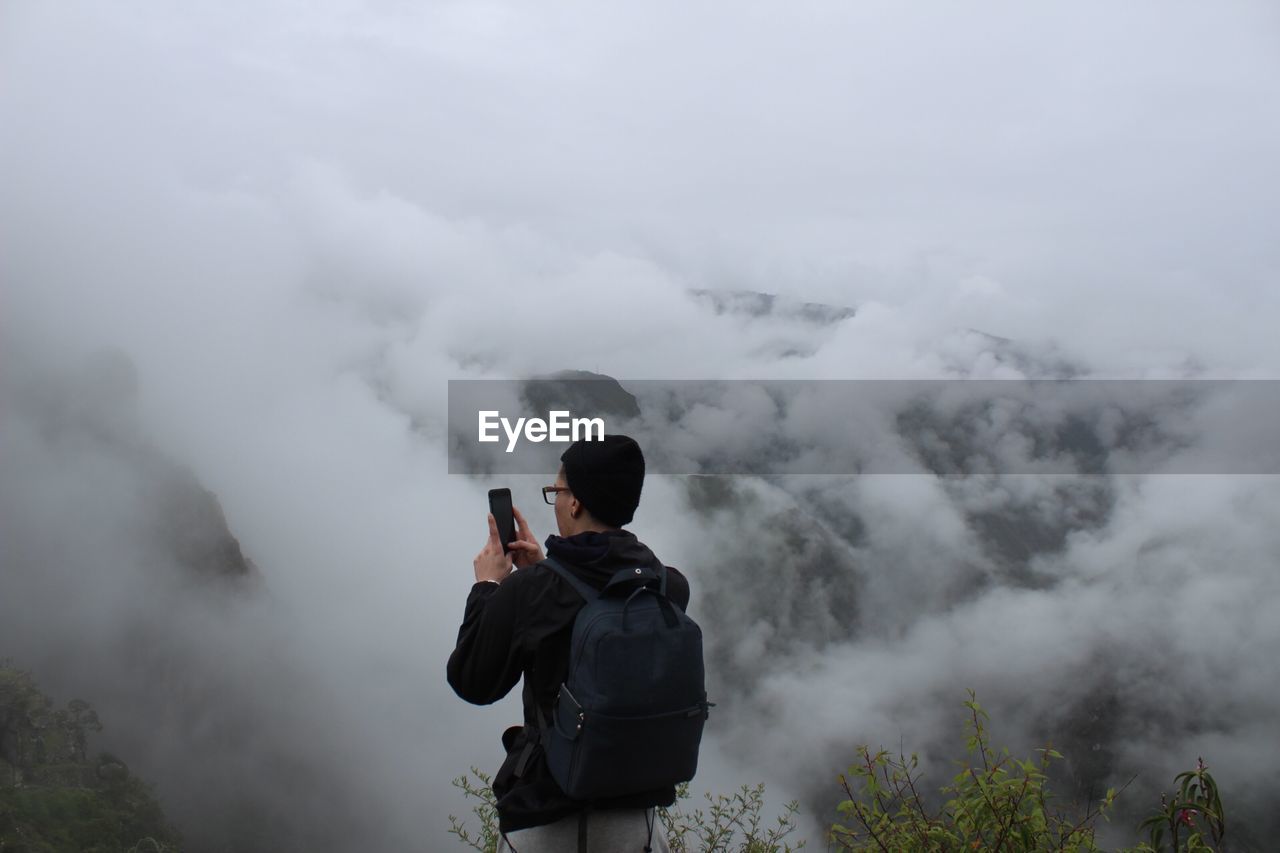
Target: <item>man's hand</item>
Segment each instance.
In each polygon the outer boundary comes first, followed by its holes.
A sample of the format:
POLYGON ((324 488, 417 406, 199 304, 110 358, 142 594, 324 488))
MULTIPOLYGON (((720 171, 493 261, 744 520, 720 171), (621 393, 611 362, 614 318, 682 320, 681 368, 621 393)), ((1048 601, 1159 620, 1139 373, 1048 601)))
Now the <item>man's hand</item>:
POLYGON ((543 551, 531 531, 525 519, 518 509, 513 506, 513 511, 517 526, 516 539, 509 543, 515 566, 522 568, 526 568, 535 564, 544 559, 543 551))
POLYGON ((504 552, 499 536, 496 520, 493 514, 489 512, 488 517, 489 535, 483 547, 473 561, 476 582, 494 581, 499 583, 512 572, 512 557, 504 552))

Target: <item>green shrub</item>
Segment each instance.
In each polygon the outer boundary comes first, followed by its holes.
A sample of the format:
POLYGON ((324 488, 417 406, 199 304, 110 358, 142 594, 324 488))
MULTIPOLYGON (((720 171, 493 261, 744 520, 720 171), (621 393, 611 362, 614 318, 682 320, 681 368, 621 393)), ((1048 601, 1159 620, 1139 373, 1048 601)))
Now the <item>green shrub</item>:
MULTIPOLYGON (((986 714, 970 690, 966 718, 968 759, 949 783, 940 787, 942 798, 927 797, 916 757, 859 747, 859 761, 838 779, 845 798, 837 808, 841 820, 832 825, 827 840, 830 850, 890 853, 969 853, 975 851, 1083 853, 1098 850, 1095 823, 1107 818, 1122 790, 1111 789, 1098 801, 1080 805, 1058 803, 1049 788, 1049 768, 1063 756, 1049 747, 1038 750, 1038 758, 1021 760, 990 744, 986 714)), ((785 839, 795 830, 799 804, 791 801, 771 824, 762 819, 764 785, 744 786, 730 796, 705 794, 706 807, 685 811, 689 785, 679 786, 675 805, 658 811, 673 853, 788 853, 806 846, 802 839, 793 848, 785 839)), ((1138 827, 1149 836, 1129 853, 1211 853, 1222 848, 1226 827, 1219 787, 1202 760, 1195 769, 1176 776, 1176 796, 1161 795, 1161 808, 1138 827)), ((478 852, 494 853, 498 840, 497 813, 488 777, 472 767, 476 781, 464 775, 452 783, 477 802, 473 810, 481 825, 475 836, 451 814, 451 833, 478 852)))
MULTIPOLYGON (((762 817, 765 785, 745 786, 730 796, 705 794, 708 808, 684 812, 682 803, 690 797, 688 784, 677 786, 677 802, 671 807, 657 810, 671 850, 676 853, 791 853, 804 847, 803 840, 793 847, 782 840, 794 830, 798 803, 790 802, 772 824, 765 825, 762 817)), ((472 766, 469 775, 459 776, 451 782, 468 799, 474 800, 473 812, 479 826, 474 831, 455 815, 449 815, 450 831, 460 842, 481 853, 495 853, 499 837, 496 806, 489 776, 472 766)))
POLYGON ((771 824, 765 824, 762 817, 765 787, 763 783, 753 786, 744 785, 731 795, 712 795, 708 792, 704 794, 708 810, 696 809, 689 813, 684 812, 682 802, 690 797, 687 783, 677 787, 677 801, 672 807, 659 809, 658 814, 666 832, 668 843, 674 853, 790 853, 805 847, 803 839, 793 847, 782 840, 796 829, 795 817, 799 809, 798 801, 789 802, 771 824))
POLYGON ((1181 773, 1174 779, 1179 788, 1178 795, 1171 800, 1166 794, 1161 795, 1161 809, 1143 822, 1141 828, 1149 830, 1149 842, 1144 842, 1135 850, 1141 853, 1162 853, 1167 850, 1177 853, 1199 853, 1220 847, 1226 831, 1225 816, 1217 784, 1201 757, 1195 770, 1181 773), (1206 832, 1213 846, 1205 841, 1206 832))
POLYGON ((970 759, 942 791, 947 798, 941 806, 931 810, 922 796, 917 755, 892 757, 885 749, 873 754, 867 746, 859 748, 860 761, 838 780, 847 797, 837 809, 848 825, 839 822, 831 828, 831 841, 841 850, 857 851, 872 850, 912 853, 919 851, 1092 851, 1096 848, 1094 823, 1110 809, 1117 791, 1109 790, 1104 799, 1076 814, 1057 809, 1047 785, 1049 764, 1062 756, 1050 748, 1040 749, 1038 759, 1019 760, 991 746, 986 727, 987 716, 971 691, 965 705, 969 712, 967 748, 970 759))
POLYGON ((467 775, 456 777, 452 782, 453 786, 460 789, 466 798, 477 800, 473 808, 473 813, 480 823, 477 835, 472 835, 466 824, 453 814, 449 814, 450 833, 458 838, 460 842, 481 853, 495 853, 499 836, 497 813, 495 799, 491 786, 491 777, 473 766, 469 769, 475 780, 467 775))

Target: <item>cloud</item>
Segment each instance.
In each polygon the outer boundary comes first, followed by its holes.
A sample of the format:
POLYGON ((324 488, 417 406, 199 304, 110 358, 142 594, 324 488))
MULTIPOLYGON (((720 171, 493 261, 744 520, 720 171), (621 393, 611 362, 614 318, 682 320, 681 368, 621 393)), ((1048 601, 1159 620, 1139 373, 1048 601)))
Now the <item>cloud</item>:
MULTIPOLYGON (((189 827, 215 827, 243 808, 308 850, 372 832, 389 847, 445 833, 447 812, 463 809, 446 781, 471 763, 491 768, 518 700, 474 710, 450 695, 442 675, 468 584, 486 482, 447 476, 443 439, 445 380, 589 369, 626 379, 835 378, 1275 376, 1277 165, 1275 10, 1268 4, 954 8, 868 2, 845 7, 648 3, 641 12, 567 1, 532 9, 501 3, 186 3, 181 10, 142 0, 118 5, 7 3, 0 28, 0 219, 3 296, 3 560, 0 641, 56 693, 93 700, 117 746, 189 827), (211 489, 266 590, 244 600, 193 593, 152 531, 154 472, 120 444, 121 434, 211 489), (691 291, 756 292, 857 310, 831 325, 724 310, 691 291), (137 372, 133 406, 96 408, 94 370, 104 350, 123 354, 137 372), (293 794, 304 782, 326 810, 308 811, 293 794)), ((692 483, 654 478, 636 527, 670 563, 688 569, 715 660, 748 678, 726 683, 701 781, 724 788, 757 778, 820 803, 824 762, 858 741, 921 741, 938 767, 964 686, 977 686, 1013 739, 1035 739, 1107 706, 1103 774, 1153 766, 1152 786, 1201 751, 1243 789, 1265 784, 1276 653, 1272 478, 1196 477, 1093 481, 1064 478, 804 478, 692 483), (766 734, 820 730, 811 741, 766 734)), ((786 426, 797 441, 818 427, 798 409, 786 426)), ((526 504, 541 481, 510 483, 526 504)))

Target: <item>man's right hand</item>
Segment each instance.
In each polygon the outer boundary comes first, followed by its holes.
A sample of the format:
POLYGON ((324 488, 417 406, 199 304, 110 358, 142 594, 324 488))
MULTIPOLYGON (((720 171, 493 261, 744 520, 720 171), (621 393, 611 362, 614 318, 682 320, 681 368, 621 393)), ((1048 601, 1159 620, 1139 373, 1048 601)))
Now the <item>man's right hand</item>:
POLYGON ((539 562, 545 558, 541 547, 535 538, 524 517, 517 508, 513 507, 513 512, 517 525, 516 539, 509 543, 510 554, 516 567, 526 568, 539 562))
POLYGON ((487 516, 489 534, 482 549, 472 561, 476 583, 490 581, 499 583, 512 572, 512 555, 504 553, 494 515, 490 512, 487 516))

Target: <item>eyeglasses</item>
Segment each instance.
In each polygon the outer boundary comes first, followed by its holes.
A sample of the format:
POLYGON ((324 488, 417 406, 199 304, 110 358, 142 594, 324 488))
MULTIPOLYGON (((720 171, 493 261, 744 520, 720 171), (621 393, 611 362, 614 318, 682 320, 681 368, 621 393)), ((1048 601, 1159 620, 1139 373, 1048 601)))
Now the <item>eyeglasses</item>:
POLYGON ((550 505, 555 505, 556 493, 570 491, 568 487, 554 486, 546 486, 542 488, 542 493, 544 498, 544 502, 550 505))

